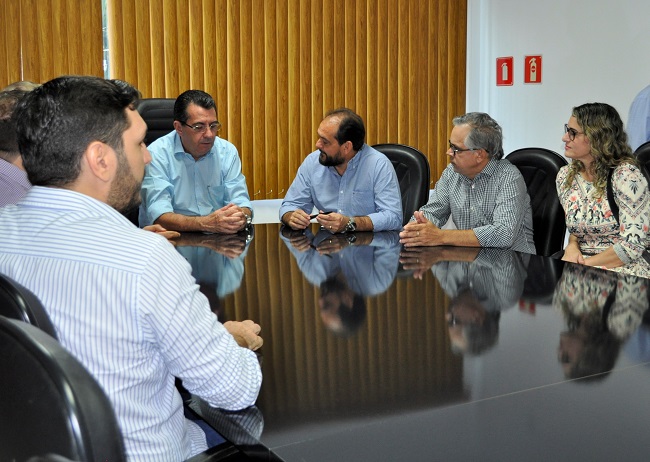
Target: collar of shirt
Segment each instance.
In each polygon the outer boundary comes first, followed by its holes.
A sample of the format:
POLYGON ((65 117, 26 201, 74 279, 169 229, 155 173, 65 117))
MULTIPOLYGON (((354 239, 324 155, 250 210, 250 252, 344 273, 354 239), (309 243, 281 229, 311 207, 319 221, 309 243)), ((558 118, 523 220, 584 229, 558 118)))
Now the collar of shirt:
MULTIPOLYGON (((176 132, 174 138, 174 152, 175 156, 180 157, 188 157, 194 159, 194 157, 190 154, 185 151, 180 137, 176 132)), ((214 156, 216 151, 215 146, 218 140, 218 137, 215 137, 215 143, 210 150, 206 155, 197 160, 200 161, 211 156, 214 156)))
POLYGON ((22 206, 30 206, 35 208, 46 209, 59 212, 63 211, 79 213, 83 216, 108 216, 120 223, 131 224, 129 220, 111 206, 103 202, 93 198, 85 194, 67 189, 51 187, 33 186, 22 201, 22 206))
POLYGON ((473 183, 480 180, 483 177, 490 177, 497 171, 498 160, 494 159, 490 159, 481 172, 480 172, 472 179, 464 177, 469 183, 473 183))
POLYGON ((31 186, 26 172, 13 164, 4 160, 5 159, 0 159, 0 173, 11 179, 21 186, 25 189, 29 189, 31 186))
MULTIPOLYGON (((346 168, 346 172, 348 171, 347 169, 351 168, 355 168, 359 165, 356 165, 361 162, 361 158, 365 153, 364 149, 367 145, 364 143, 359 151, 349 160, 346 168)), ((329 170, 338 175, 338 172, 335 167, 331 166, 333 167, 328 167, 329 170)))

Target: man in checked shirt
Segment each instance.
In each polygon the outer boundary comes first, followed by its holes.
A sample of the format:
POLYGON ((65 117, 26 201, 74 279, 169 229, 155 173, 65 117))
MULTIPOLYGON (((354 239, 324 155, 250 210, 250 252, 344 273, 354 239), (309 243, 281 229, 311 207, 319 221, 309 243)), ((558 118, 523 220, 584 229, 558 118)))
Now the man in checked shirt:
POLYGON ((530 201, 524 180, 517 168, 503 158, 502 131, 498 123, 487 114, 473 112, 454 118, 447 154, 451 158, 449 166, 444 170, 431 195, 429 202, 414 214, 413 220, 406 225, 400 235, 400 240, 405 247, 447 245, 469 247, 490 247, 510 249, 535 254, 530 201), (457 229, 441 229, 451 215, 457 229))

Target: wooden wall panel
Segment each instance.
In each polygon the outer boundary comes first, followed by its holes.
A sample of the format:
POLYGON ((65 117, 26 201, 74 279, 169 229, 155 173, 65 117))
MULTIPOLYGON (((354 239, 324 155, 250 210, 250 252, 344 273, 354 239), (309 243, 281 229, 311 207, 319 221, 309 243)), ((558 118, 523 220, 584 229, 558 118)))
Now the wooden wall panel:
POLYGON ((2 24, 0 28, 0 64, 0 84, 0 88, 3 88, 10 83, 17 81, 22 80, 21 53, 20 46, 20 27, 15 27, 20 25, 20 4, 16 2, 8 0, 0 0, 0 16, 2 24))
POLYGON ((448 163, 445 153, 452 117, 465 111, 466 1, 452 0, 109 0, 109 39, 111 77, 126 79, 139 88, 145 97, 174 97, 188 88, 203 89, 215 97, 223 130, 220 135, 234 143, 239 149, 251 197, 255 199, 283 198, 303 158, 314 149, 317 127, 325 112, 339 106, 349 106, 367 121, 367 143, 395 142, 413 145, 429 157, 433 183, 448 163))
POLYGON ((71 74, 103 76, 102 12, 100 1, 94 0, 0 0, 0 88, 18 80, 29 80, 40 83, 61 75, 71 74))

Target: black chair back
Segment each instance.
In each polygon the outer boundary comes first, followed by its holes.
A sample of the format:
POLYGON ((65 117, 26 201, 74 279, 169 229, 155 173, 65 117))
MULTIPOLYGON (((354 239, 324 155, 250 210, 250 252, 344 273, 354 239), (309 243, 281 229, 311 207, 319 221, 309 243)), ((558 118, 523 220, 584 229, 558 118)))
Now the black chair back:
POLYGON ((638 147, 634 153, 639 163, 641 169, 645 177, 650 185, 650 140, 638 147))
POLYGON ((544 148, 522 148, 512 152, 506 158, 519 169, 526 183, 531 202, 533 217, 533 228, 536 250, 538 255, 549 256, 563 248, 566 232, 565 215, 557 195, 555 179, 561 167, 567 165, 567 160, 555 152, 544 148))
POLYGON ((551 305, 556 286, 562 274, 564 263, 562 260, 549 257, 535 256, 530 259, 527 269, 527 277, 524 282, 524 287, 522 292, 521 299, 530 303, 551 305))
POLYGON ((175 101, 173 98, 145 98, 138 101, 137 109, 141 116, 147 124, 148 130, 145 139, 145 144, 148 145, 152 142, 174 130, 173 123, 173 112, 175 101))
POLYGON ((0 274, 0 315, 8 318, 22 321, 33 325, 39 328, 52 337, 57 338, 57 333, 46 311, 37 297, 30 291, 7 276, 0 274))
POLYGON ((101 388, 85 368, 53 338, 34 326, 0 316, 0 389, 0 460, 6 461, 15 460, 24 461, 31 457, 52 454, 76 461, 126 461, 123 440, 111 404, 101 388))
POLYGON ((430 183, 430 170, 428 160, 424 154, 415 148, 406 145, 398 144, 377 144, 372 147, 387 156, 395 169, 399 183, 402 200, 403 218, 403 224, 407 224, 414 212, 427 203, 429 195, 430 183))

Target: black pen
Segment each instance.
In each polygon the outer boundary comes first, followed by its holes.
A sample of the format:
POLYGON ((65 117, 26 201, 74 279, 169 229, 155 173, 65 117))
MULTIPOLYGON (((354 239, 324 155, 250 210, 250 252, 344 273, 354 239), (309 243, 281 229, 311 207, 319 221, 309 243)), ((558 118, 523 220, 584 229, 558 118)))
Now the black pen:
POLYGON ((316 218, 319 214, 326 215, 332 213, 332 211, 328 211, 326 212, 321 212, 311 215, 310 214, 310 219, 312 219, 316 218))

